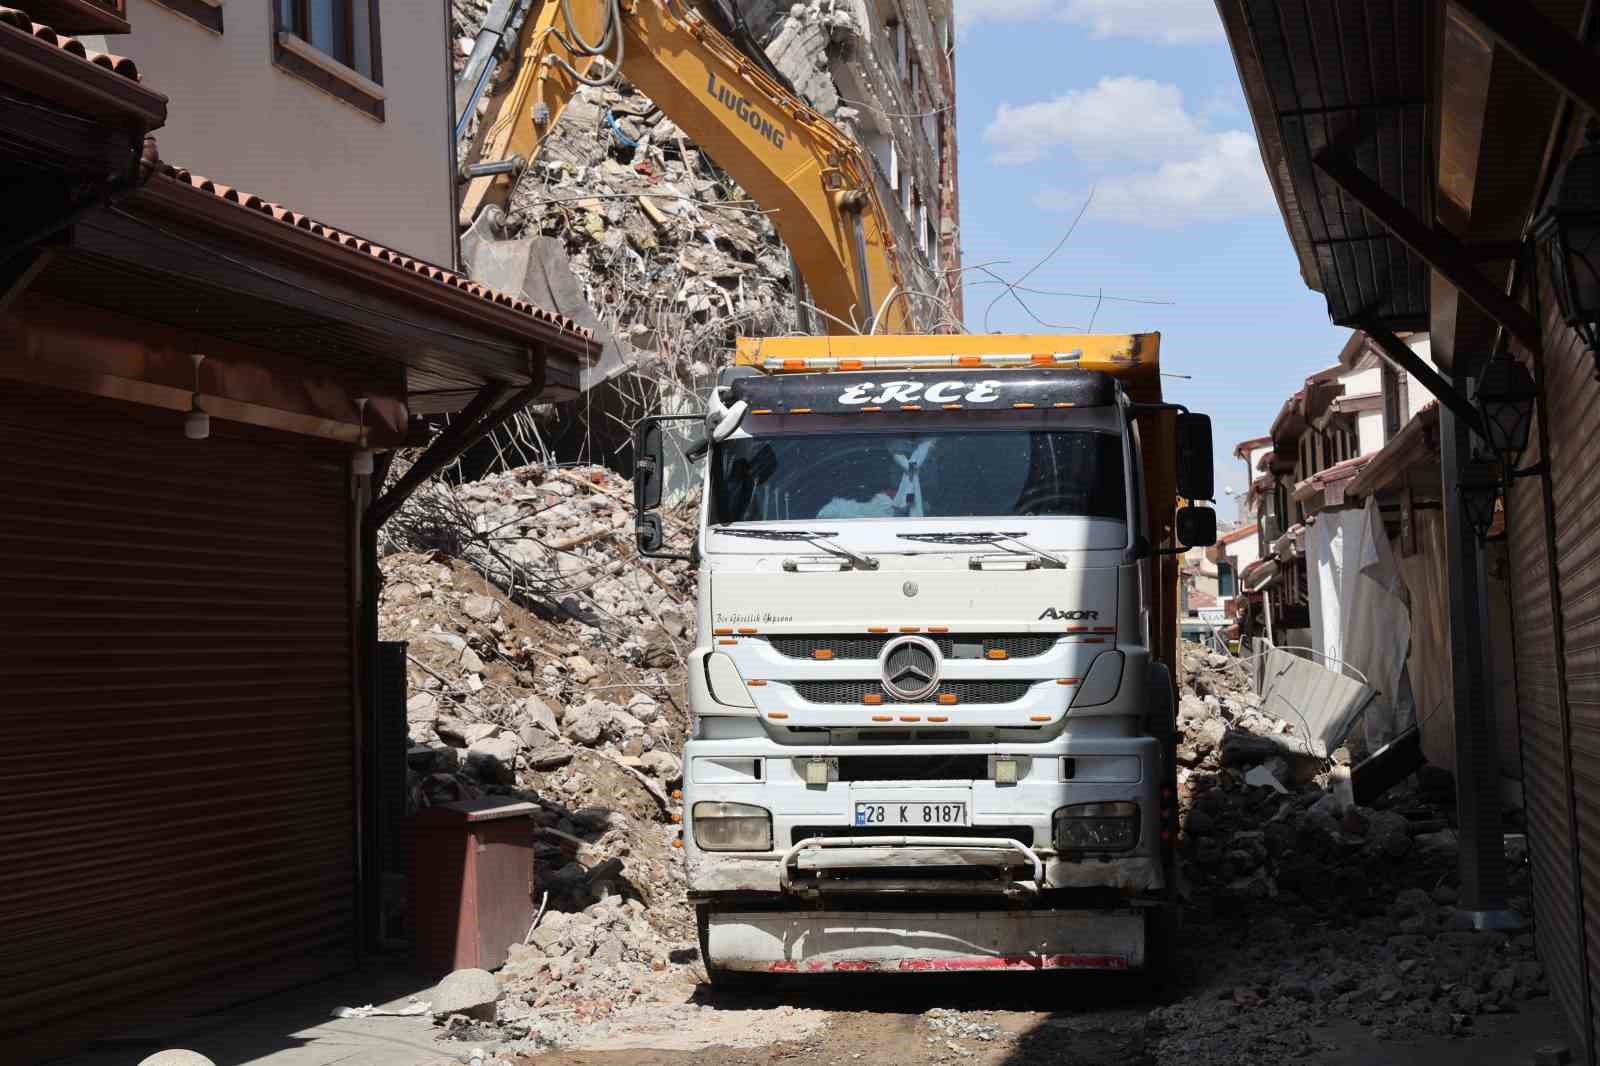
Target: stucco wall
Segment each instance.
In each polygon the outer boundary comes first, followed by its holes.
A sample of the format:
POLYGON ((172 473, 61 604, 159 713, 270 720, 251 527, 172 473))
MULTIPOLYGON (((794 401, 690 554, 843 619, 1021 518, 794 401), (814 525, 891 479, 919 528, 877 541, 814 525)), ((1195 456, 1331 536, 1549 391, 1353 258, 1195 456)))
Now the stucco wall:
POLYGON ((443 0, 382 0, 380 19, 385 118, 380 122, 272 64, 272 0, 227 0, 223 5, 225 32, 220 36, 148 0, 128 0, 131 34, 112 40, 113 51, 135 58, 148 85, 170 97, 168 122, 156 135, 163 159, 210 178, 252 192, 383 245, 447 266, 451 264, 454 236, 447 107, 448 61, 443 0))
MULTIPOLYGON (((1413 379, 1408 384, 1407 394, 1408 410, 1406 414, 1407 420, 1415 415, 1424 407, 1436 399, 1420 382, 1413 379)), ((1431 366, 1436 366, 1431 354, 1431 339, 1426 336, 1414 336, 1407 341, 1408 345, 1417 355, 1431 366)))
POLYGON ((1357 423, 1358 437, 1358 455, 1366 455, 1380 450, 1385 445, 1384 423, 1384 414, 1381 410, 1362 412, 1358 417, 1357 423))

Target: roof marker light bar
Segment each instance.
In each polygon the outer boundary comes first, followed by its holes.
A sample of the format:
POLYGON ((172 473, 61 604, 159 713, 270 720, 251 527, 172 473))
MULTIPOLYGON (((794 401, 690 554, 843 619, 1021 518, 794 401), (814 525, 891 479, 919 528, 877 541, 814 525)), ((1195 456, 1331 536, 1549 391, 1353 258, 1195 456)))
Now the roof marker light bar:
MULTIPOLYGON (((864 370, 887 369, 928 369, 978 367, 1081 366, 1083 362, 1083 350, 1076 349, 1066 352, 1025 354, 1021 353, 973 355, 894 355, 850 357, 822 356, 802 358, 768 358, 761 362, 763 369, 770 371, 864 370)), ((1118 365, 1137 365, 1138 356, 1112 355, 1109 360, 1118 365)))

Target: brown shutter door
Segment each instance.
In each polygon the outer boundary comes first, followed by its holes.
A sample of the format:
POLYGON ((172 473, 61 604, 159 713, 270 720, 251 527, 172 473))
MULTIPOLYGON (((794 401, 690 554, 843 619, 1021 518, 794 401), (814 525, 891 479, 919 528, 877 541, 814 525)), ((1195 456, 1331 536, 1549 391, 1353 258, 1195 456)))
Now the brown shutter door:
POLYGON ((0 402, 0 552, 7 576, 0 595, 0 719, 12 755, 0 785, 0 1045, 32 1056, 96 1034, 89 1030, 219 1005, 345 968, 355 956, 352 542, 348 477, 339 453, 213 421, 210 440, 185 440, 181 415, 115 406, 53 406, 42 391, 0 402))
MULTIPOLYGON (((1554 564, 1559 592, 1554 608, 1564 672, 1566 705, 1565 738, 1552 737, 1541 749, 1539 776, 1548 778, 1548 789, 1569 789, 1561 795, 1572 837, 1553 836, 1546 887, 1549 916, 1539 915, 1539 946, 1562 1004, 1577 1001, 1584 1009, 1567 1013, 1575 1035, 1594 1043, 1600 979, 1600 523, 1595 520, 1600 503, 1600 385, 1594 379, 1594 364, 1578 337, 1563 325, 1547 285, 1542 292, 1550 470, 1556 535, 1554 564), (1556 869, 1554 848, 1576 837, 1563 865, 1556 869), (1572 910, 1556 893, 1556 878, 1567 881, 1572 910), (1560 775, 1553 763, 1557 751, 1561 758, 1560 775), (1578 955, 1576 968, 1566 961, 1573 953, 1578 955)), ((1593 1062, 1600 1049, 1588 1047, 1587 1060, 1593 1062)))
MULTIPOLYGON (((1576 877, 1565 725, 1558 665, 1561 644, 1551 586, 1551 566, 1547 544, 1542 480, 1532 477, 1513 480, 1507 504, 1508 545, 1514 565, 1510 590, 1515 638, 1516 674, 1525 811, 1528 826, 1537 945, 1551 987, 1576 1035, 1584 1034, 1585 994, 1583 941, 1573 933, 1580 927, 1580 898, 1576 877)), ((1536 437, 1520 461, 1527 466, 1539 461, 1540 450, 1536 437)))

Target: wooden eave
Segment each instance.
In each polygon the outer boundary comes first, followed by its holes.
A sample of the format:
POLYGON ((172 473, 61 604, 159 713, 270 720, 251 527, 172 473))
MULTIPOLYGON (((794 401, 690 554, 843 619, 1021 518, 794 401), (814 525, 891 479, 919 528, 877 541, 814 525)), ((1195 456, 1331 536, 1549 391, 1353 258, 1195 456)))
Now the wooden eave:
POLYGON ((1377 321, 1393 329, 1426 329, 1430 302, 1430 272, 1425 262, 1319 167, 1317 160, 1335 148, 1405 209, 1420 219, 1433 219, 1432 103, 1433 11, 1410 0, 1356 0, 1343 4, 1283 4, 1273 0, 1217 0, 1281 211, 1308 286, 1324 294, 1332 321, 1345 326, 1377 321))

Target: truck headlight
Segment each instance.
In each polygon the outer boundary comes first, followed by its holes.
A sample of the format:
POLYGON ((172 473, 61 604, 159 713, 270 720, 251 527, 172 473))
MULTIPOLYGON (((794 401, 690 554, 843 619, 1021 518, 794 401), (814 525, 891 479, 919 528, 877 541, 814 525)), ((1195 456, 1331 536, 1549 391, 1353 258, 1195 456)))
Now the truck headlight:
POLYGON ((1103 802, 1068 806, 1056 810, 1053 817, 1054 839, 1058 851, 1124 851, 1134 847, 1139 839, 1140 813, 1138 805, 1132 802, 1103 802))
POLYGON ((766 809, 744 803, 705 801, 693 804, 691 815, 696 846, 707 851, 770 851, 772 846, 771 814, 766 809))

